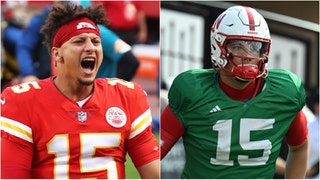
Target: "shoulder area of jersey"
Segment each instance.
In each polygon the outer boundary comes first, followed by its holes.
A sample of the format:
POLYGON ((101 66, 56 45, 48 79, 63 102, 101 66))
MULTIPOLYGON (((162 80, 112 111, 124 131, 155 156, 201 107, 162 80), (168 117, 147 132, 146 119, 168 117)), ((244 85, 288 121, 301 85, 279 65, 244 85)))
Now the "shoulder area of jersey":
POLYGON ((187 75, 187 76, 192 75, 197 75, 195 76, 199 75, 212 74, 217 72, 215 71, 211 68, 209 69, 190 69, 180 73, 178 76, 182 76, 187 75))
POLYGON ((106 83, 108 85, 106 86, 111 86, 117 88, 132 89, 132 90, 136 89, 140 87, 140 85, 136 83, 131 81, 127 81, 122 79, 116 78, 106 78, 102 79, 101 78, 97 79, 96 83, 98 84, 102 83, 106 83))
POLYGON ((267 78, 274 79, 273 82, 277 81, 278 82, 283 86, 285 82, 286 83, 289 82, 293 84, 295 85, 293 86, 299 87, 303 86, 303 83, 301 78, 296 74, 288 70, 282 69, 268 69, 269 72, 267 78))
POLYGON ((15 94, 26 94, 30 95, 30 93, 35 92, 43 88, 43 84, 38 82, 39 81, 33 81, 31 82, 27 82, 11 86, 12 87, 6 87, 8 88, 4 89, 3 93, 9 92, 13 92, 15 94))
POLYGON ((41 97, 40 92, 46 85, 42 83, 36 82, 38 81, 32 81, 34 82, 29 82, 23 83, 9 87, 8 87, 2 91, 1 96, 1 105, 4 105, 8 103, 9 102, 14 102, 18 103, 23 102, 31 102, 35 100, 40 98, 40 99, 45 97, 43 96, 42 95, 41 97))
POLYGON ((275 77, 283 76, 287 76, 294 77, 299 79, 298 75, 288 70, 284 69, 274 69, 270 68, 272 69, 268 69, 268 76, 277 76, 275 77))
MULTIPOLYGON (((174 81, 184 81, 189 82, 191 81, 196 82, 201 79, 205 79, 209 77, 211 79, 215 77, 217 73, 212 69, 192 69, 183 72, 177 75, 174 79, 174 81)), ((190 85, 192 85, 191 83, 190 85)))
MULTIPOLYGON (((131 94, 137 94, 135 95, 141 94, 143 93, 146 97, 147 95, 147 94, 140 84, 139 84, 136 82, 131 81, 127 81, 117 78, 105 78, 103 82, 106 82, 107 86, 112 87, 122 92, 127 92, 131 94)), ((99 81, 96 82, 100 83, 99 82, 99 81)))

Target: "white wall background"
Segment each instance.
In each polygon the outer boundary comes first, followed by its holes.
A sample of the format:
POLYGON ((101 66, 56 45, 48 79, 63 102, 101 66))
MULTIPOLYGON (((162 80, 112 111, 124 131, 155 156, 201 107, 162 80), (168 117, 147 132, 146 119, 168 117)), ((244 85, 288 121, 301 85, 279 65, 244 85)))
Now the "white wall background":
POLYGON ((204 42, 203 38, 204 26, 204 21, 203 17, 162 8, 161 7, 160 32, 161 34, 160 38, 161 56, 161 78, 169 85, 175 76, 176 76, 181 72, 189 69, 202 68, 204 42))
POLYGON ((296 74, 301 78, 304 83, 305 81, 306 51, 306 46, 303 42, 285 37, 273 34, 271 34, 272 40, 271 50, 270 51, 269 62, 267 66, 269 68, 278 68, 290 70, 292 72, 296 74))

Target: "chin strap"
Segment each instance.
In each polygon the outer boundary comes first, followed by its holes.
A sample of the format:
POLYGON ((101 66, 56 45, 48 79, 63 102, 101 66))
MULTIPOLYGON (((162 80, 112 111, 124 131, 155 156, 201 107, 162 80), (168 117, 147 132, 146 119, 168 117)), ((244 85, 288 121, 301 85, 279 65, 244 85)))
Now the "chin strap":
POLYGON ((264 84, 265 81, 264 78, 257 78, 256 80, 256 84, 255 89, 251 97, 252 100, 254 98, 262 91, 264 84))

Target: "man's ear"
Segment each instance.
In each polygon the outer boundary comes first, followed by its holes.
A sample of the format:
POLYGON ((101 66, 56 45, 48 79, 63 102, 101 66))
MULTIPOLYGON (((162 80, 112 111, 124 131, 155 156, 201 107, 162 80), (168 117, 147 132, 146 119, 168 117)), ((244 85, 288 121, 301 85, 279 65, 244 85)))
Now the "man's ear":
POLYGON ((54 46, 51 50, 51 54, 52 54, 55 61, 57 61, 61 60, 61 57, 59 49, 55 47, 54 46))

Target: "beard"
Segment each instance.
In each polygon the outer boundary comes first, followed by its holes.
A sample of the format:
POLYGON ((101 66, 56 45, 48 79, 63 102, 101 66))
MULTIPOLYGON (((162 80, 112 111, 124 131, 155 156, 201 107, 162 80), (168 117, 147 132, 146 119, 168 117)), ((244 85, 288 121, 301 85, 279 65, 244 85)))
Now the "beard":
POLYGON ((95 80, 84 80, 79 78, 78 81, 81 85, 88 86, 93 85, 94 81, 95 80))

